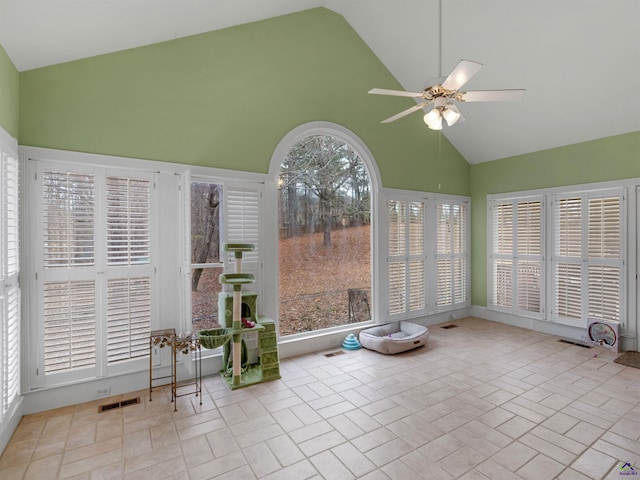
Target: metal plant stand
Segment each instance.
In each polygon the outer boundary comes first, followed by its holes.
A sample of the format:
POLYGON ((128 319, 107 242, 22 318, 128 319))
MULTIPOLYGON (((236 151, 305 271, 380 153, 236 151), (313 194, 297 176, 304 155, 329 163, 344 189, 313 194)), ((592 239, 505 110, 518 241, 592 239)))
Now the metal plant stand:
MULTIPOLYGON (((177 335, 174 328, 168 329, 151 331, 149 345, 149 401, 152 401, 152 397, 154 382, 163 379, 170 379, 171 391, 171 402, 174 403, 174 411, 177 411, 177 398, 183 396, 195 394, 200 397, 200 405, 202 405, 202 389, 201 342, 196 334, 177 335), (170 375, 166 375, 153 377, 153 362, 152 353, 154 345, 160 348, 171 346, 171 362, 170 375), (177 355, 179 352, 185 355, 189 355, 193 354, 195 357, 195 379, 191 382, 178 385, 177 378, 177 355), (179 393, 177 392, 187 387, 193 387, 190 391, 179 393)), ((167 383, 154 386, 164 386, 170 384, 167 383)))
POLYGON ((174 402, 174 411, 177 411, 177 398, 180 397, 194 394, 199 397, 199 402, 202 406, 202 384, 201 347, 200 340, 196 334, 188 334, 184 335, 177 335, 172 338, 172 402, 174 402), (195 356, 195 377, 193 381, 188 383, 183 383, 178 385, 176 376, 177 366, 177 353, 180 352, 185 355, 190 355, 192 352, 195 356), (178 394, 178 389, 183 389, 189 387, 194 387, 189 391, 178 394))

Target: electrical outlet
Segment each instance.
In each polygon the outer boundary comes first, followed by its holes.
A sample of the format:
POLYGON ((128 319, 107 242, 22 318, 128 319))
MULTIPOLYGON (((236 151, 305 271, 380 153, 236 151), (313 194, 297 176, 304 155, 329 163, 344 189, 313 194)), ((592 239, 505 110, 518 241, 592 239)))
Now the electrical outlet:
POLYGON ((106 387, 98 388, 96 392, 96 396, 100 397, 109 395, 111 391, 110 385, 106 387))

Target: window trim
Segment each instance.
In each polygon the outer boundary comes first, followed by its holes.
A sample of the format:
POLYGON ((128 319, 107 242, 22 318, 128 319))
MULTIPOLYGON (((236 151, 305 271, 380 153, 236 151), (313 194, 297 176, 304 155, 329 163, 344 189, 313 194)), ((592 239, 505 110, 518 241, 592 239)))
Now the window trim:
POLYGON ((391 294, 386 294, 384 300, 386 305, 384 321, 395 321, 413 318, 417 318, 427 315, 432 304, 430 284, 430 273, 432 269, 433 249, 433 242, 429 242, 429 231, 430 211, 428 197, 423 195, 397 194, 387 193, 384 203, 385 244, 384 280, 387 293, 392 291, 391 280, 391 264, 404 264, 404 290, 403 294, 404 308, 396 313, 391 313, 391 294), (388 212, 390 202, 398 202, 405 206, 405 235, 402 255, 391 255, 390 248, 391 239, 390 220, 388 212), (423 251, 419 254, 412 254, 410 250, 410 236, 407 231, 409 227, 406 221, 409 214, 408 205, 413 203, 422 205, 423 221, 421 236, 421 240, 423 251), (421 277, 424 288, 423 296, 424 300, 424 307, 419 309, 411 310, 411 279, 410 264, 418 260, 424 261, 421 277))
MULTIPOLYGON (((182 179, 187 173, 194 176, 212 178, 235 182, 268 183, 272 180, 266 174, 168 162, 52 149, 39 147, 19 146, 19 152, 22 163, 21 194, 24 211, 32 211, 29 207, 33 203, 28 178, 33 178, 31 173, 27 174, 30 160, 47 161, 71 167, 77 165, 115 169, 125 169, 132 172, 153 172, 158 175, 157 193, 159 191, 158 211, 171 218, 175 218, 176 222, 154 222, 160 233, 155 238, 162 237, 159 247, 162 260, 157 267, 156 287, 158 306, 158 328, 178 328, 188 318, 183 300, 185 296, 176 291, 176 283, 184 273, 182 253, 183 232, 181 228, 176 228, 176 223, 183 221, 184 206, 180 191, 182 179)), ((26 279, 22 291, 22 318, 27 319, 22 326, 23 347, 21 384, 23 393, 27 394, 58 387, 62 385, 34 385, 29 376, 35 375, 35 364, 31 357, 35 352, 30 350, 27 339, 37 334, 37 329, 29 319, 34 319, 37 304, 30 286, 35 259, 33 255, 22 256, 22 268, 26 279)), ((114 385, 131 380, 130 374, 147 375, 149 366, 148 357, 136 366, 118 373, 109 372, 108 377, 98 377, 82 380, 73 380, 63 385, 74 385, 114 377, 114 385), (115 380, 116 376, 123 380, 115 380)), ((38 225, 32 215, 24 218, 22 224, 22 246, 31 251, 38 225)), ((167 348, 153 352, 154 367, 169 367, 171 359, 167 348)), ((212 371, 217 371, 220 367, 217 363, 221 355, 212 355, 212 371)), ((270 189, 265 189, 265 205, 276 200, 270 197, 270 189)), ((271 243, 271 238, 263 230, 261 240, 271 243)), ((271 258, 267 256, 264 260, 266 270, 271 258)), ((271 288, 268 283, 263 288, 271 288)), ((265 222, 264 227, 268 228, 269 224, 265 222)), ((89 392, 89 399, 94 398, 89 392)))
POLYGON ((546 273, 547 269, 546 252, 546 241, 547 235, 546 216, 547 201, 544 195, 536 195, 512 196, 494 196, 487 200, 487 233, 488 239, 487 252, 487 306, 491 310, 537 319, 543 319, 546 311, 546 273), (518 295, 518 286, 514 285, 511 290, 512 300, 512 307, 507 307, 496 305, 493 300, 495 292, 495 286, 493 280, 493 263, 496 258, 505 258, 510 257, 512 261, 512 278, 517 277, 517 268, 519 260, 530 260, 531 255, 518 254, 516 250, 517 240, 517 208, 519 203, 527 203, 541 201, 541 216, 540 253, 539 257, 541 273, 540 290, 540 312, 535 312, 519 308, 518 295), (498 254, 493 250, 495 238, 493 227, 494 223, 494 209, 501 204, 512 204, 512 227, 511 254, 498 254))
MULTIPOLYGON (((452 303, 439 305, 436 298, 433 302, 435 313, 446 312, 470 306, 471 284, 470 286, 471 270, 470 258, 471 242, 470 220, 471 218, 471 203, 469 197, 456 197, 449 195, 436 195, 432 197, 434 214, 433 216, 435 239, 434 245, 436 245, 434 255, 435 256, 434 265, 436 278, 435 291, 436 297, 438 289, 438 262, 440 259, 447 258, 453 263, 456 259, 464 261, 464 298, 462 302, 456 302, 454 279, 453 276, 450 284, 452 303), (454 252, 443 254, 439 254, 437 250, 438 238, 437 226, 438 218, 437 210, 438 205, 448 204, 452 206, 457 205, 465 208, 464 227, 464 252, 458 253, 454 252)), ((454 236, 451 234, 451 242, 454 243, 454 236)))
POLYGON ((632 233, 636 231, 638 211, 640 213, 640 178, 564 186, 487 195, 486 200, 487 213, 486 218, 487 237, 486 254, 486 280, 487 310, 497 312, 504 311, 491 306, 492 287, 491 264, 492 245, 491 240, 493 215, 489 212, 493 201, 541 196, 544 200, 545 206, 544 212, 545 218, 543 228, 545 232, 543 237, 545 256, 544 268, 545 272, 543 283, 541 304, 546 305, 545 313, 539 318, 533 318, 547 324, 553 324, 567 328, 586 329, 587 320, 584 321, 584 326, 569 322, 560 321, 554 317, 551 306, 554 301, 552 255, 553 248, 554 222, 552 199, 559 195, 566 196, 581 194, 596 194, 617 189, 623 189, 625 200, 628 192, 633 188, 637 196, 636 202, 623 201, 622 223, 621 246, 623 267, 620 305, 621 313, 620 333, 624 337, 635 336, 636 326, 636 282, 630 283, 627 279, 635 277, 637 269, 637 256, 635 252, 637 240, 632 233))
MULTIPOLYGON (((189 333, 192 329, 192 294, 191 289, 192 269, 196 267, 209 268, 222 268, 228 273, 233 273, 235 269, 235 261, 232 254, 221 249, 224 243, 234 242, 229 237, 230 233, 228 213, 230 191, 236 191, 245 187, 255 187, 255 191, 259 198, 263 198, 264 182, 256 181, 250 181, 240 182, 234 179, 217 177, 200 174, 194 175, 189 170, 181 174, 182 210, 181 215, 184 228, 181 245, 183 291, 182 296, 183 313, 180 323, 180 330, 189 333), (220 263, 197 264, 191 263, 191 185, 195 182, 216 184, 222 186, 222 192, 220 218, 220 263)), ((246 254, 243 263, 244 271, 255 274, 255 281, 249 289, 258 294, 258 311, 262 314, 264 302, 263 285, 263 261, 264 255, 262 246, 264 201, 257 200, 258 216, 257 228, 258 232, 258 238, 251 241, 243 237, 243 243, 256 243, 257 247, 256 251, 250 253, 254 259, 247 261, 246 254)), ((209 356, 211 352, 204 350, 203 357, 209 356)))
MULTIPOLYGON (((381 206, 380 210, 386 212, 386 205, 391 198, 406 201, 420 201, 426 204, 425 241, 427 258, 425 287, 427 304, 426 309, 418 312, 407 312, 403 314, 389 315, 388 294, 381 295, 384 309, 377 323, 402 320, 421 319, 427 316, 465 309, 471 307, 470 288, 471 275, 470 252, 470 224, 471 218, 470 197, 437 193, 385 188, 381 193, 381 206), (462 204, 467 205, 466 226, 466 252, 465 259, 467 272, 464 289, 466 297, 464 303, 454 303, 450 305, 437 305, 437 232, 436 208, 439 203, 462 204)), ((378 276, 384 280, 383 288, 388 290, 389 266, 388 258, 389 240, 388 232, 389 228, 387 215, 381 215, 379 218, 381 229, 384 233, 380 238, 379 248, 382 256, 381 265, 378 276)))
MULTIPOLYGON (((619 315, 621 328, 626 325, 626 277, 627 253, 626 242, 627 236, 625 219, 627 208, 627 195, 625 187, 619 187, 575 192, 570 192, 566 194, 558 193, 553 196, 550 207, 552 211, 549 215, 554 218, 550 226, 552 230, 550 237, 552 253, 549 257, 550 283, 551 296, 550 321, 586 329, 590 320, 603 320, 596 318, 589 318, 589 298, 588 291, 589 267, 593 265, 614 265, 620 268, 619 303, 619 315), (581 250, 579 259, 575 261, 575 257, 567 257, 573 259, 567 263, 580 266, 581 286, 581 319, 575 319, 560 316, 555 308, 557 292, 555 291, 556 277, 556 268, 558 264, 555 238, 557 234, 557 219, 555 215, 557 201, 563 198, 568 198, 573 196, 579 196, 581 200, 581 250), (619 215, 620 219, 620 256, 613 260, 600 259, 596 257, 590 258, 588 251, 589 245, 588 241, 590 218, 589 214, 590 200, 600 198, 611 198, 620 197, 619 215)), ((608 318, 603 321, 610 321, 608 318)))
MULTIPOLYGON (((277 196, 278 181, 282 160, 295 144, 306 137, 316 135, 332 136, 340 139, 349 145, 358 155, 366 169, 370 183, 371 221, 370 233, 371 251, 371 315, 373 324, 386 319, 383 290, 385 283, 379 280, 379 274, 382 263, 380 252, 387 252, 380 247, 381 232, 386 231, 381 227, 383 214, 385 210, 383 196, 379 193, 381 189, 381 177, 374 156, 367 146, 355 133, 338 124, 322 121, 316 121, 300 125, 289 132, 282 138, 275 149, 270 162, 268 177, 265 187, 264 204, 274 207, 264 210, 263 219, 264 231, 263 251, 274 251, 274 255, 265 256, 263 269, 264 273, 264 297, 270 300, 264 304, 266 315, 277 319, 279 306, 278 295, 278 239, 277 196)), ((318 336, 318 330, 286 336, 287 340, 296 340, 318 336)), ((354 324, 323 329, 322 333, 327 332, 340 331, 346 328, 353 328, 354 324)), ((360 327, 366 325, 367 321, 356 325, 360 327)))
POLYGON ((22 255, 21 232, 22 192, 21 184, 23 174, 22 159, 19 155, 17 143, 6 131, 0 128, 0 196, 2 208, 0 212, 0 302, 0 378, 0 432, 12 419, 21 399, 21 343, 22 339, 21 328, 21 289, 22 255), (9 241, 9 213, 15 213, 17 222, 14 242, 9 241), (15 243, 15 263, 13 272, 9 267, 9 257, 10 243, 15 243), (15 175, 13 179, 5 177, 5 166, 12 167, 15 175), (14 205, 16 209, 11 209, 9 205, 14 205), (8 301, 13 296, 13 303, 8 301))
POLYGON ((36 253, 29 255, 28 272, 29 321, 25 323, 26 344, 34 354, 24 361, 27 366, 26 382, 29 389, 41 388, 79 382, 141 370, 148 368, 148 357, 144 356, 110 364, 107 357, 107 282, 114 278, 114 272, 120 274, 122 266, 107 265, 106 253, 106 178, 114 176, 138 177, 147 179, 151 185, 150 240, 151 262, 145 266, 127 266, 126 277, 143 273, 150 278, 151 298, 151 331, 157 327, 158 300, 156 274, 158 267, 158 233, 159 199, 157 170, 151 170, 109 165, 97 165, 86 162, 81 163, 31 159, 27 163, 27 180, 24 184, 27 195, 26 200, 30 211, 34 213, 29 217, 27 249, 36 253), (42 254, 43 212, 41 208, 36 209, 31 205, 42 205, 42 174, 44 170, 65 171, 63 170, 95 174, 95 217, 96 258, 93 265, 69 270, 69 279, 93 278, 96 282, 96 319, 95 332, 96 338, 95 365, 74 371, 45 374, 43 353, 44 333, 42 327, 42 287, 47 280, 59 277, 44 269, 42 254))

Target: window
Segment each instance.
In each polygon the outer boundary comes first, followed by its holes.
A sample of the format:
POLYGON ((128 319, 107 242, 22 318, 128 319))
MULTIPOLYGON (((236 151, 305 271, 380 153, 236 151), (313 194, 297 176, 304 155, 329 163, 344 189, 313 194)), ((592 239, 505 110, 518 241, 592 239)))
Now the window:
POLYGON ((490 307, 494 309, 582 328, 586 328, 590 319, 621 322, 624 317, 625 260, 624 229, 625 208, 624 187, 585 190, 555 189, 542 194, 513 197, 497 196, 489 199, 490 216, 489 233, 490 307), (550 258, 545 260, 545 250, 550 253, 550 258), (546 314, 545 304, 549 306, 546 314))
POLYGON ((254 182, 236 183, 231 181, 215 180, 203 177, 190 179, 190 265, 191 331, 195 331, 222 326, 219 318, 218 301, 219 294, 223 289, 219 281, 220 274, 224 273, 226 264, 229 272, 235 272, 235 260, 234 253, 224 254, 223 243, 252 243, 256 248, 252 251, 243 253, 242 266, 243 271, 254 275, 256 281, 247 288, 252 291, 259 292, 261 279, 259 258, 260 254, 260 214, 261 184, 254 182))
POLYGON ((464 197, 435 196, 425 199, 424 194, 399 191, 389 193, 386 200, 387 213, 388 245, 387 258, 388 320, 398 320, 467 307, 469 303, 469 277, 468 273, 469 231, 468 199, 464 197))
POLYGON ((224 266, 220 257, 221 245, 221 215, 223 195, 223 189, 221 184, 202 180, 191 181, 191 244, 191 319, 193 331, 219 327, 217 307, 218 294, 221 290, 219 276, 223 271, 224 266))
POLYGON ((554 199, 554 255, 552 260, 554 280, 554 320, 586 328, 588 319, 595 319, 620 322, 622 317, 623 279, 624 268, 623 241, 624 196, 622 189, 566 195, 556 195, 554 199))
POLYGON ((490 254, 492 286, 490 307, 526 316, 541 318, 543 311, 542 305, 543 279, 543 202, 541 197, 519 199, 497 200, 490 205, 492 221, 490 232, 492 237, 490 254))
POLYGON ((436 230, 437 298, 436 303, 439 309, 465 306, 468 302, 468 284, 467 280, 468 250, 468 203, 442 200, 436 200, 436 230))
POLYGON ((285 154, 278 171, 279 261, 279 329, 282 336, 314 331, 364 321, 371 320, 371 191, 369 174, 360 156, 349 142, 332 135, 307 135, 296 141, 285 154))
POLYGON ((106 375, 127 369, 127 363, 147 356, 149 336, 154 308, 154 283, 155 269, 152 235, 155 176, 143 172, 113 171, 100 168, 85 168, 38 162, 35 177, 38 206, 42 216, 39 226, 39 260, 35 265, 38 308, 36 385, 43 386, 74 380, 106 375))
POLYGON ((426 231, 426 201, 416 201, 388 199, 387 204, 387 211, 389 230, 388 246, 388 266, 389 304, 388 313, 390 318, 399 318, 426 313, 427 307, 426 290, 427 272, 426 231))
POLYGON ((0 424, 19 394, 20 373, 19 369, 20 361, 19 355, 20 335, 20 298, 19 273, 20 261, 19 238, 19 161, 14 149, 4 139, 4 135, 0 135, 0 142, 0 286, 0 424))

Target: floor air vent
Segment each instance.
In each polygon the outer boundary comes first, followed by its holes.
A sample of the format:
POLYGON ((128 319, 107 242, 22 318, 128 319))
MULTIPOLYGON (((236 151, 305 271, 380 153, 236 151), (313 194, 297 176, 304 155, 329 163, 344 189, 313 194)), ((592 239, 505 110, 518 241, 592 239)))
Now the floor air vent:
POLYGON ((112 403, 99 406, 99 413, 112 410, 131 405, 135 405, 140 403, 140 397, 134 398, 112 403))
POLYGON ((560 339, 559 342, 561 342, 577 346, 584 348, 592 348, 592 346, 582 343, 570 340, 564 339, 560 339))
POLYGON ((346 352, 339 350, 341 351, 338 351, 327 353, 323 356, 327 357, 331 357, 341 355, 342 355, 346 352))
POLYGON ((441 327, 441 328, 446 329, 458 328, 457 327, 457 325, 451 324, 450 325, 446 325, 441 327))

